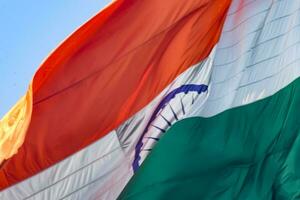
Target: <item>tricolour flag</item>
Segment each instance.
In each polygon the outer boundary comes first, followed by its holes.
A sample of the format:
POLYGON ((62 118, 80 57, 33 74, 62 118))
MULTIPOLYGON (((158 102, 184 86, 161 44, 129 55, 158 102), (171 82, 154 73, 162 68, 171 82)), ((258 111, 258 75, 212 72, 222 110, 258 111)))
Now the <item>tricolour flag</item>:
POLYGON ((228 0, 212 1, 206 0, 124 1, 120 0, 114 2, 80 28, 49 56, 36 73, 27 94, 0 122, 0 158, 2 162, 0 174, 1 199, 188 199, 297 199, 300 195, 300 119, 298 115, 300 108, 300 17, 300 2, 289 0, 228 0))

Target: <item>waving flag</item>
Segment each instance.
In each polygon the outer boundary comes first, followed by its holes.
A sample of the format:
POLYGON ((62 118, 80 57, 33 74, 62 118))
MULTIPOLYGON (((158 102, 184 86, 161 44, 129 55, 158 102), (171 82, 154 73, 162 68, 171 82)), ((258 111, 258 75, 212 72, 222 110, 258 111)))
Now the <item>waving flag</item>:
POLYGON ((120 0, 114 2, 71 35, 41 66, 35 75, 27 94, 0 122, 0 158, 2 162, 0 174, 1 199, 117 199, 207 199, 292 199, 300 196, 300 165, 298 159, 300 155, 300 118, 296 115, 300 107, 299 27, 300 21, 299 15, 300 3, 292 0, 222 0, 218 1, 200 0, 140 1, 132 0, 124 1, 120 0))

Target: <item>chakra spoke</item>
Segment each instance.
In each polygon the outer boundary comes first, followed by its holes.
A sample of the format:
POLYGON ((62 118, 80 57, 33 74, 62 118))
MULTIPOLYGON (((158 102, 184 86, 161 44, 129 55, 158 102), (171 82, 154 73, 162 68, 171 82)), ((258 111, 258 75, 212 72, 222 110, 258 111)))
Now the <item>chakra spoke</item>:
POLYGON ((194 103, 195 99, 193 93, 192 96, 192 106, 194 103))
POLYGON ((167 131, 157 126, 153 125, 150 126, 152 126, 164 133, 167 131))
POLYGON ((180 98, 181 105, 182 109, 183 115, 185 115, 185 110, 182 100, 182 98, 180 98))
POLYGON ((151 151, 153 149, 142 149, 142 151, 151 151))
POLYGON ((178 120, 178 119, 177 115, 173 109, 170 103, 168 103, 174 116, 176 120, 177 122, 178 120))
POLYGON ((144 138, 151 139, 152 139, 156 141, 159 141, 159 138, 153 137, 146 137, 144 138))
POLYGON ((173 124, 168 120, 161 114, 159 115, 166 121, 169 126, 171 126, 173 124))

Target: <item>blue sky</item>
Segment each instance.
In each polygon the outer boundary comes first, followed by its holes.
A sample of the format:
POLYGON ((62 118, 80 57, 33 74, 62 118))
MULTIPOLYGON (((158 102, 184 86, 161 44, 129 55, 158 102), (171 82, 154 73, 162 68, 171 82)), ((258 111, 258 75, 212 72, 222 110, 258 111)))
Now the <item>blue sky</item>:
POLYGON ((34 73, 45 58, 69 35, 90 18, 100 11, 104 7, 112 0, 48 0, 44 1, 36 0, 0 0, 0 90, 0 119, 25 93, 29 83, 34 73))

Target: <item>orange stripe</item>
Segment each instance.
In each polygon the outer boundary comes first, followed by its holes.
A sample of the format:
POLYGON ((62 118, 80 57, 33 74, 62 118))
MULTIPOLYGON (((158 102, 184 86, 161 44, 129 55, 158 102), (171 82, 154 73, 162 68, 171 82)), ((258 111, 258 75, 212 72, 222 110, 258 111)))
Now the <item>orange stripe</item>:
POLYGON ((115 128, 146 105, 156 96, 177 76, 189 67, 205 58, 218 40, 230 0, 215 1, 205 0, 147 0, 143 1, 133 0, 119 1, 113 3, 79 29, 60 46, 42 65, 33 79, 33 107, 31 120, 24 143, 18 153, 4 163, 0 172, 0 185, 2 189, 27 178, 60 161, 102 137, 115 128))

